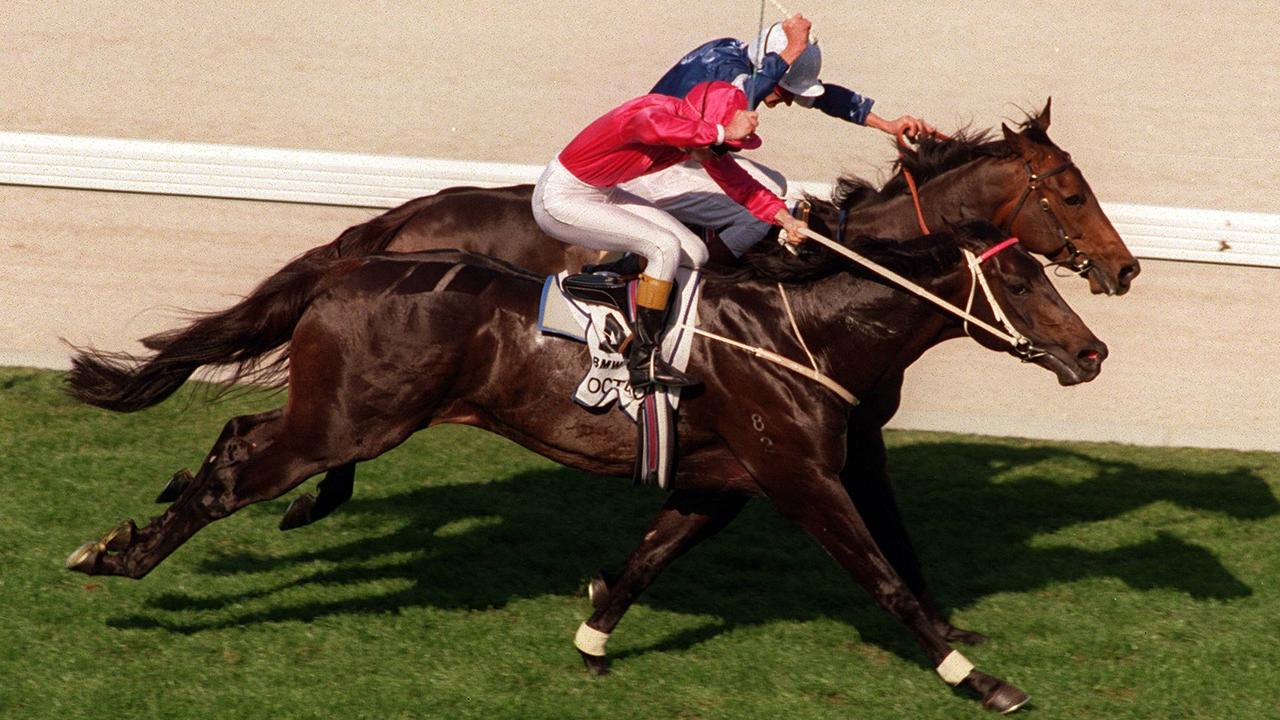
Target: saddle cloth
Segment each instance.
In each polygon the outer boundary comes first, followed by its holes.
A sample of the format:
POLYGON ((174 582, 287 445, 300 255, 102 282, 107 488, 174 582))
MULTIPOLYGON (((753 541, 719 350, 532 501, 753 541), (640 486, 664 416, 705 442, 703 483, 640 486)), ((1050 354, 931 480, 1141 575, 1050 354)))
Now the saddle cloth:
MULTIPOLYGON (((585 407, 601 411, 615 402, 628 417, 636 422, 644 395, 631 389, 625 357, 616 350, 625 337, 629 322, 615 309, 593 303, 584 303, 565 294, 560 283, 569 273, 563 272, 558 275, 548 276, 544 284, 539 314, 538 329, 543 332, 562 336, 588 344, 591 362, 586 375, 575 391, 574 400, 585 407)), ((674 298, 667 325, 680 329, 665 333, 661 354, 676 368, 683 370, 687 367, 694 333, 684 328, 697 326, 697 301, 701 287, 699 273, 682 267, 677 272, 678 297, 674 298)), ((673 410, 678 406, 679 389, 657 393, 665 398, 673 410)))

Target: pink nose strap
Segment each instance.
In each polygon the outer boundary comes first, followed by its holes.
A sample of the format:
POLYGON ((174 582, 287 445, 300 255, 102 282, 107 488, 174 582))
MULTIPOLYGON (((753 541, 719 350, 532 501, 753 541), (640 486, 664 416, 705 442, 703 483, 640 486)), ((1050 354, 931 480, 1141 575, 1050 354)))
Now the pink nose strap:
POLYGON ((1000 252, 1006 248, 1018 243, 1019 239, 1016 237, 1011 237, 986 250, 976 259, 979 264, 1000 252))

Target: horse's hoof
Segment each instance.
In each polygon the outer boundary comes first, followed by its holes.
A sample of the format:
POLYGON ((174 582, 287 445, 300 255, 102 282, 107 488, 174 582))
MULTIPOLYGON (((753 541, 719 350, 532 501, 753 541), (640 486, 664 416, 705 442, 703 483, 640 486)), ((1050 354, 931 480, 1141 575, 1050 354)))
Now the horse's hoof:
POLYGON ((589 673, 595 676, 603 676, 609 674, 609 662, 607 656, 597 656, 588 654, 580 650, 578 650, 589 673))
POLYGON ((122 552, 128 549, 133 542, 136 531, 136 526, 132 520, 127 520, 109 533, 100 541, 101 546, 107 551, 116 552, 122 552))
POLYGON ((984 708, 1004 714, 1012 713, 1025 705, 1029 699, 1028 694, 1016 687, 1004 682, 1000 682, 984 696, 982 703, 984 708))
POLYGON ((279 529, 283 531, 294 529, 310 524, 315 521, 312 516, 315 505, 315 498, 309 493, 304 493, 292 501, 287 508, 279 524, 279 529))
POLYGON ((93 541, 88 541, 80 546, 68 556, 65 562, 66 569, 91 575, 96 566, 102 550, 99 544, 93 541))
POLYGON ((191 472, 188 469, 184 468, 175 473, 157 497, 155 503, 165 504, 175 502, 184 489, 191 483, 194 478, 191 472))
POLYGON ((606 578, 604 571, 602 571, 591 579, 587 587, 588 597, 594 608, 598 609, 607 604, 609 592, 609 584, 606 578))

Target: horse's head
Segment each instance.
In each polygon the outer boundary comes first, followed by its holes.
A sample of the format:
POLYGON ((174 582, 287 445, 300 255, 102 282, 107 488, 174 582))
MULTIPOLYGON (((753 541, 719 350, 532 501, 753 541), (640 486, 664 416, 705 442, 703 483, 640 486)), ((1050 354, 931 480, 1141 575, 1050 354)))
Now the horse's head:
POLYGON ((973 314, 1027 343, 1017 347, 971 325, 967 330, 980 343, 993 349, 1003 350, 1053 371, 1062 385, 1072 385, 1090 381, 1098 375, 1108 352, 1105 344, 1098 339, 1066 303, 1047 276, 1041 264, 1017 243, 1004 243, 1005 234, 988 222, 970 222, 953 228, 961 246, 972 255, 971 265, 975 286, 971 292, 973 314), (982 288, 983 281, 990 291, 988 295, 982 288), (994 310, 991 306, 992 301, 999 307, 994 310))
POLYGON ((1011 235, 1019 237, 1026 248, 1088 278, 1092 293, 1123 295, 1140 271, 1139 263, 1130 252, 1104 212, 1083 175, 1068 153, 1056 146, 1047 135, 1050 119, 1051 100, 1038 115, 1030 118, 1017 133, 1002 124, 1004 138, 1012 154, 1014 184, 1023 186, 1001 210, 995 221, 1011 235))

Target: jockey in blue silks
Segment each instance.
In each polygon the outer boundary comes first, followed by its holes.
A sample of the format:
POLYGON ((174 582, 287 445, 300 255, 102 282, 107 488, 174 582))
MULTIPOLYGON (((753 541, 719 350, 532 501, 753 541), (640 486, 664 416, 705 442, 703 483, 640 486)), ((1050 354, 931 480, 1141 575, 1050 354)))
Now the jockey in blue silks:
MULTIPOLYGON (((750 45, 733 38, 714 39, 687 54, 660 79, 650 92, 683 98, 695 84, 716 79, 735 85, 747 95, 749 108, 793 104, 817 110, 845 121, 878 129, 895 136, 900 131, 911 137, 935 131, 931 125, 907 114, 889 122, 872 112, 873 100, 845 87, 820 81, 821 51, 818 45, 809 41, 810 22, 798 14, 764 29, 750 45)), ((723 194, 697 162, 686 162, 622 185, 623 189, 645 198, 685 223, 716 229, 725 246, 737 257, 765 236, 771 228, 723 194)), ((781 173, 752 161, 740 160, 739 164, 767 188, 779 196, 786 195, 786 179, 781 173)))

